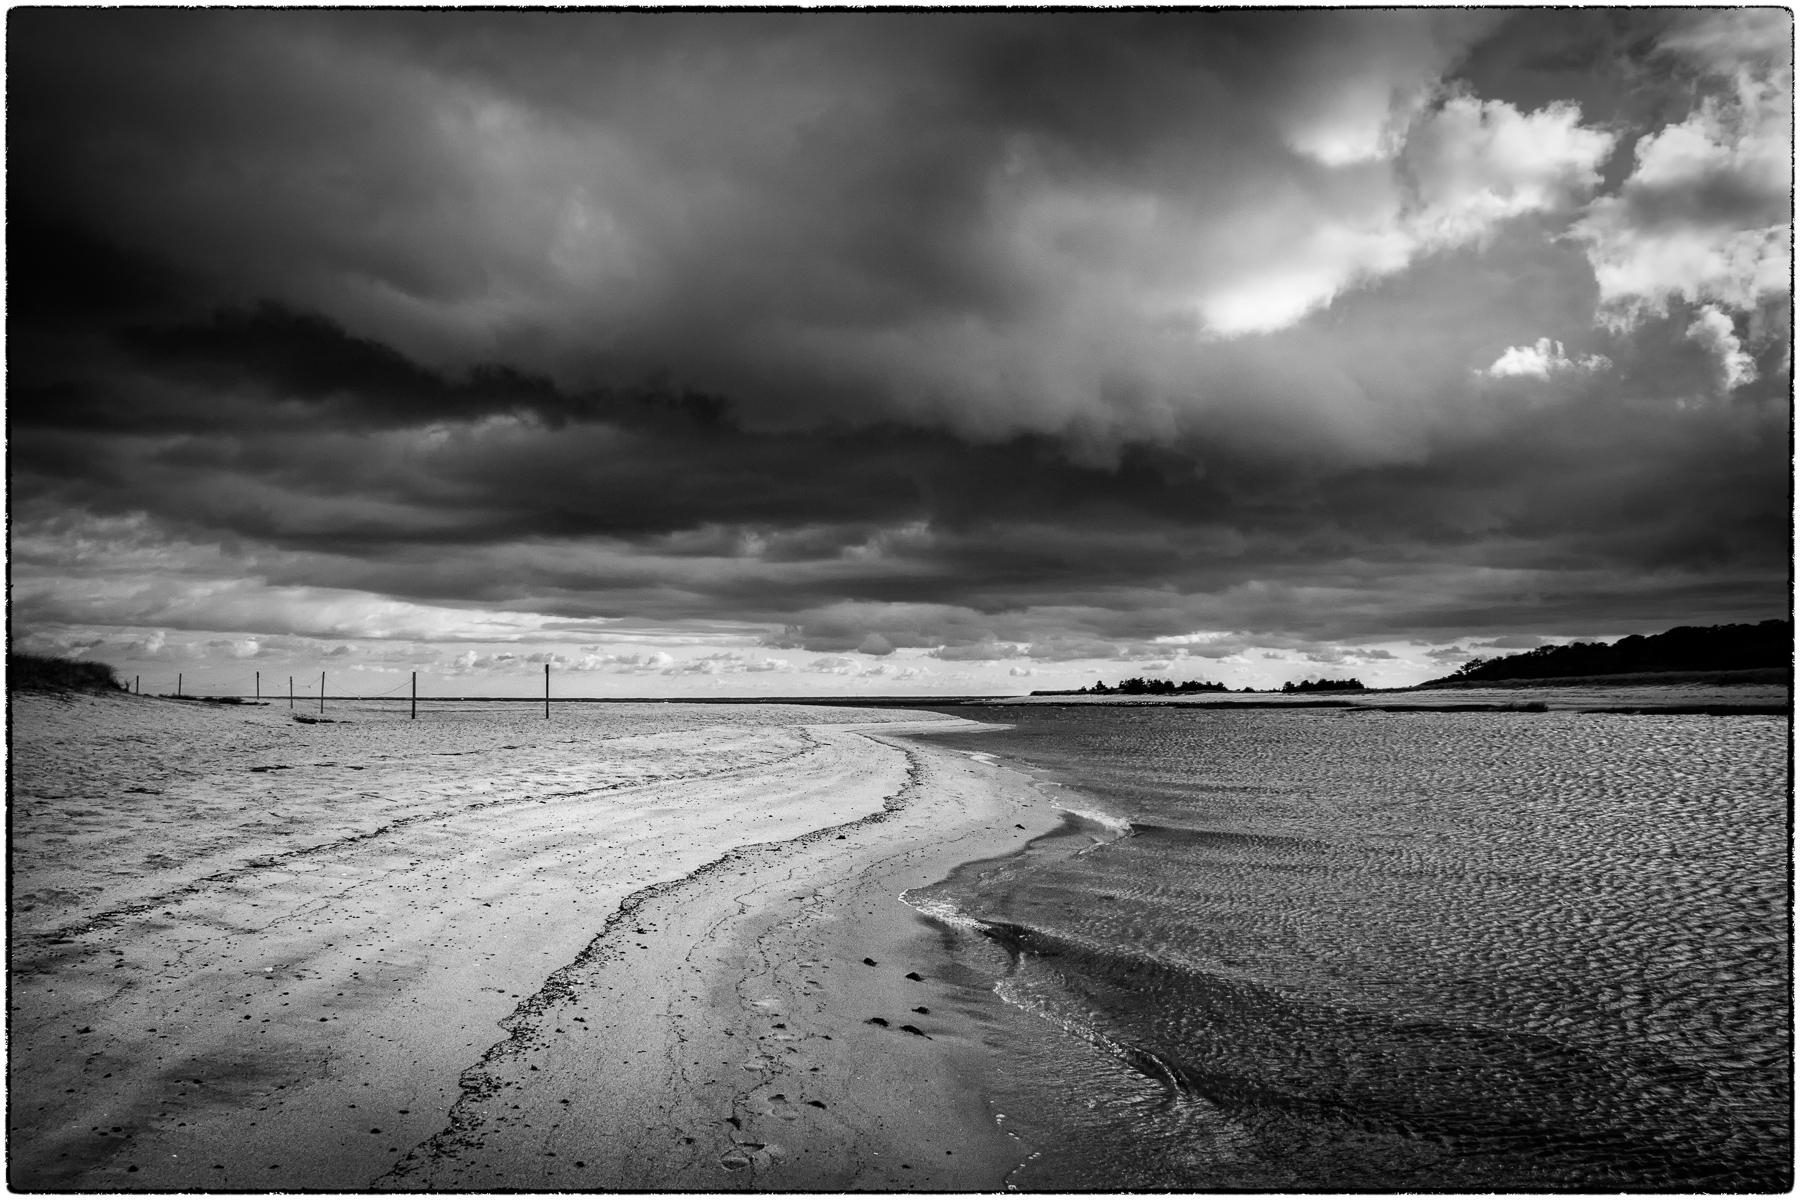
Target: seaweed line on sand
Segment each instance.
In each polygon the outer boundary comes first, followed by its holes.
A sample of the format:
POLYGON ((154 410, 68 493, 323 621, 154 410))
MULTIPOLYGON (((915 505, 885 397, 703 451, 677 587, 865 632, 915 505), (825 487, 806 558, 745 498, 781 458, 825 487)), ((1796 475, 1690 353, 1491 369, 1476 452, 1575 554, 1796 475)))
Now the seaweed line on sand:
MULTIPOLYGON (((446 809, 417 813, 395 819, 374 828, 274 854, 264 854, 149 897, 90 915, 51 930, 19 937, 15 942, 39 946, 57 945, 144 914, 216 885, 235 882, 254 872, 276 868, 288 862, 354 846, 415 825, 454 818, 496 807, 535 803, 661 785, 676 781, 719 779, 776 766, 817 751, 823 745, 802 726, 802 735, 810 744, 793 753, 759 763, 645 779, 627 779, 587 788, 488 799, 446 809)), ((14 971, 29 974, 32 968, 15 962, 14 971)))
POLYGON ((816 829, 785 839, 739 846, 675 879, 649 884, 624 898, 600 930, 571 962, 551 973, 541 986, 497 1023, 509 1036, 493 1045, 459 1077, 460 1096, 451 1106, 446 1127, 411 1149, 387 1172, 367 1184, 371 1191, 384 1183, 397 1183, 436 1160, 455 1158, 461 1149, 477 1145, 481 1118, 475 1107, 510 1085, 493 1067, 546 1043, 533 1020, 557 1003, 576 997, 582 972, 605 957, 607 939, 647 903, 702 881, 748 859, 780 853, 884 822, 909 806, 920 788, 925 774, 923 756, 905 745, 858 730, 858 735, 899 750, 906 758, 906 774, 901 786, 884 800, 882 809, 851 821, 816 829))

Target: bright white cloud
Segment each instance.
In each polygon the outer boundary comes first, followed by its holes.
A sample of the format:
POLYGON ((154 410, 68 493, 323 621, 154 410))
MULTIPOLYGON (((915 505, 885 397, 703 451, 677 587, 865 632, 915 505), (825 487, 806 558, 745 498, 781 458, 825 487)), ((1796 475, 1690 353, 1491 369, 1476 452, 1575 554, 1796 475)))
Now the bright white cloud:
POLYGON ((1723 11, 1700 16, 1663 42, 1662 48, 1701 69, 1701 101, 1685 119, 1647 135, 1636 144, 1634 169, 1617 194, 1597 199, 1572 233, 1585 247, 1600 288, 1602 320, 1623 329, 1646 317, 1666 314, 1670 301, 1711 302, 1742 312, 1788 292, 1792 258, 1791 205, 1792 97, 1791 32, 1786 14, 1754 15, 1723 11), (1757 36, 1768 15, 1785 30, 1778 40, 1757 36))
POLYGON ((668 655, 659 655, 664 664, 660 673, 669 676, 701 674, 710 675, 775 672, 788 670, 790 665, 787 660, 747 654, 739 651, 728 650, 682 661, 671 661, 668 655))
POLYGON ((1478 242, 1510 219, 1578 204, 1600 184, 1600 170, 1617 141, 1612 133, 1583 126, 1580 107, 1562 101, 1528 113, 1509 103, 1454 94, 1416 119, 1404 140, 1389 139, 1390 156, 1374 173, 1362 164, 1316 194, 1293 191, 1263 199, 1261 213, 1240 213, 1218 222, 1218 232, 1239 242, 1230 259, 1237 269, 1202 287, 1196 306, 1207 329, 1222 336, 1274 332, 1325 306, 1353 286, 1403 271, 1425 254, 1478 242))
POLYGON ((1736 333, 1732 318, 1715 305, 1707 305, 1701 309, 1696 319, 1686 330, 1687 338, 1706 349, 1716 365, 1718 389, 1726 393, 1757 378, 1756 364, 1752 356, 1745 351, 1736 333))
POLYGON ((1527 114, 1509 103, 1456 94, 1416 125, 1401 160, 1413 183, 1416 208, 1406 217, 1405 228, 1424 246, 1454 246, 1482 238, 1501 222, 1524 214, 1555 209, 1586 196, 1600 183, 1600 171, 1616 142, 1614 134, 1582 126, 1580 106, 1561 101, 1527 114))
POLYGON ((1495 378, 1517 377, 1547 379, 1556 374, 1578 371, 1594 372, 1610 369, 1611 361, 1603 355, 1591 354, 1572 358, 1567 354, 1563 343, 1542 336, 1533 345, 1508 347, 1482 374, 1495 378))
POLYGON ((1025 652, 1025 647, 1017 643, 1001 643, 990 640, 966 645, 941 645, 927 652, 931 657, 947 661, 984 662, 1021 657, 1025 652))
POLYGON ((1597 211, 1583 228, 1602 295, 1602 321, 1615 328, 1628 328, 1644 316, 1666 314, 1669 300, 1677 297, 1689 302, 1716 301, 1742 311, 1754 307, 1762 298, 1786 291, 1791 253, 1791 232, 1786 226, 1723 231, 1692 227, 1654 231, 1637 230, 1616 215, 1617 209, 1597 211))
POLYGON ((1207 330, 1226 337, 1273 332, 1294 324, 1312 312, 1330 304, 1342 292, 1360 280, 1398 272, 1409 263, 1416 245, 1396 228, 1354 229, 1332 224, 1328 218, 1311 226, 1311 232, 1288 238, 1288 245, 1263 244, 1269 256, 1262 271, 1203 293, 1198 308, 1207 330))
POLYGON ((664 671, 674 664, 675 660, 669 653, 661 651, 599 656, 600 668, 624 674, 640 674, 664 671))

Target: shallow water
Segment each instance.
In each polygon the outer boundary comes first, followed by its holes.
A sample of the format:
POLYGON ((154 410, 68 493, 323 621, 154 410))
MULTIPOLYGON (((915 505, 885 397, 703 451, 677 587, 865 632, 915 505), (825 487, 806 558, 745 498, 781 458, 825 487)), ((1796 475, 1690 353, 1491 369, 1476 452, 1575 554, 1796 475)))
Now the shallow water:
POLYGON ((1006 1065, 991 1083, 996 1105, 1037 1153, 1010 1181, 1023 1189, 1150 1187, 1234 1189, 1582 1189, 1783 1190, 1791 1183, 1787 722, 1780 718, 1034 708, 1006 710, 1007 732, 931 736, 933 743, 1002 757, 1066 786, 1067 806, 1130 822, 1130 834, 1081 818, 1018 858, 972 865, 909 900, 979 924, 946 927, 946 941, 971 972, 986 972, 1015 1017, 993 1022, 1006 1065))

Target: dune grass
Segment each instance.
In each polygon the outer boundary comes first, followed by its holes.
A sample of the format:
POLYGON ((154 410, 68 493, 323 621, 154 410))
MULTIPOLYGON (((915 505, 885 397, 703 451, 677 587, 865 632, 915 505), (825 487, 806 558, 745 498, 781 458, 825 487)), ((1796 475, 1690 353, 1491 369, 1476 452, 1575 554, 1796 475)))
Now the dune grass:
POLYGON ((7 686, 9 691, 75 691, 106 692, 124 690, 112 667, 106 663, 21 653, 9 653, 7 657, 7 686))

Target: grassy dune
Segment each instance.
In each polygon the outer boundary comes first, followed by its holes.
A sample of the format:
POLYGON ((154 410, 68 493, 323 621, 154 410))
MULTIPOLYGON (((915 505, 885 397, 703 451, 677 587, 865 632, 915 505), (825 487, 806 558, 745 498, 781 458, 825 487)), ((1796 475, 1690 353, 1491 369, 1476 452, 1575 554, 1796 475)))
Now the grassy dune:
POLYGON ((20 653, 9 653, 7 661, 7 685, 9 691, 71 691, 102 692, 124 690, 112 667, 105 663, 20 653))

